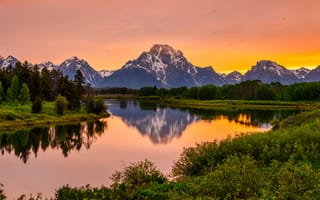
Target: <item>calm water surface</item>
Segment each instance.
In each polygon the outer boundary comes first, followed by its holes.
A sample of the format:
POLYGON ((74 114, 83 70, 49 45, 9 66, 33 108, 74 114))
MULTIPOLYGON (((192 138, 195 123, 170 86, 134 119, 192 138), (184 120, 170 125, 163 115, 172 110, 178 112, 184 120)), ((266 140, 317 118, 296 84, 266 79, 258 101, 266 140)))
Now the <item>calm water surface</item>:
POLYGON ((16 198, 22 194, 32 194, 42 193, 45 198, 53 195, 56 189, 65 184, 73 186, 80 186, 88 184, 98 186, 110 184, 109 177, 116 171, 133 162, 145 159, 152 161, 165 173, 169 173, 174 161, 177 160, 184 147, 193 146, 197 143, 215 140, 219 141, 224 138, 245 132, 261 132, 271 129, 270 121, 285 117, 293 113, 295 111, 266 111, 256 110, 228 111, 192 109, 178 109, 131 101, 106 101, 112 117, 94 122, 85 122, 78 124, 61 125, 49 127, 36 127, 31 129, 4 131, 0 134, 0 183, 4 184, 5 195, 10 198, 16 198))

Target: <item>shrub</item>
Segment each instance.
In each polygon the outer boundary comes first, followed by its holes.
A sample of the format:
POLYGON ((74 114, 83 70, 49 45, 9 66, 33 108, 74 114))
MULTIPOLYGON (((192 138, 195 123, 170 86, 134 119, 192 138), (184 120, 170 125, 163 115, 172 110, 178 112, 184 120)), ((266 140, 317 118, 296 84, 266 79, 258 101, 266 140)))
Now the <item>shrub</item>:
POLYGON ((42 110, 42 101, 40 97, 38 95, 35 100, 32 104, 32 113, 40 113, 42 110))
POLYGON ((86 105, 86 109, 88 113, 93 113, 98 114, 106 111, 106 107, 105 102, 101 99, 94 99, 92 98, 88 100, 86 105))
POLYGON ((56 113, 59 115, 63 115, 66 110, 67 110, 68 102, 65 96, 58 95, 56 99, 56 113))

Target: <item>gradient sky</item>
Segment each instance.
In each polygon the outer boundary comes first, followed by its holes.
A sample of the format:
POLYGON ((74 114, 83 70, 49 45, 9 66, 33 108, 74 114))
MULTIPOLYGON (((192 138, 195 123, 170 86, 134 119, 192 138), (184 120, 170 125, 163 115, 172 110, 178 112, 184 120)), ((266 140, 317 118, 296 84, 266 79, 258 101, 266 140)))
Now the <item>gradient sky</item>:
POLYGON ((216 71, 249 70, 258 60, 269 59, 291 68, 302 66, 320 66, 320 0, 180 0, 79 0, 75 1, 67 0, 0 0, 0 56, 13 55, 22 61, 26 60, 36 63, 50 60, 57 64, 74 55, 87 60, 96 70, 107 69, 117 69, 124 65, 126 61, 136 58, 143 51, 148 51, 153 44, 168 44, 176 49, 180 49, 191 63, 198 66, 213 66, 216 71))

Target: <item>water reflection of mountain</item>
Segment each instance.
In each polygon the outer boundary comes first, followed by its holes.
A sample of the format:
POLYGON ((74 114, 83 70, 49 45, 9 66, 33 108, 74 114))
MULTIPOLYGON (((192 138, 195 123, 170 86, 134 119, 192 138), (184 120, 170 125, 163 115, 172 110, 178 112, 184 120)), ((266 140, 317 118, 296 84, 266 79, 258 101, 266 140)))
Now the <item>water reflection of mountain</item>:
POLYGON ((139 132, 143 135, 147 135, 151 140, 154 144, 163 143, 168 143, 174 138, 180 137, 182 133, 186 128, 190 124, 200 119, 200 118, 185 111, 175 110, 168 108, 160 108, 153 104, 145 104, 139 103, 132 101, 122 101, 118 102, 114 102, 108 105, 108 108, 113 115, 118 116, 129 126, 137 128, 139 132))
POLYGON ((44 151, 49 148, 54 149, 61 150, 63 154, 66 158, 73 149, 79 151, 82 147, 89 149, 91 146, 104 131, 106 124, 100 121, 95 122, 90 122, 75 124, 62 125, 58 125, 50 127, 36 127, 29 129, 25 129, 10 131, 0 132, 0 150, 2 154, 14 152, 17 157, 21 158, 24 163, 26 163, 30 155, 34 154, 35 158, 40 150, 44 151))
POLYGON ((270 122, 273 120, 281 119, 293 113, 295 111, 281 110, 273 111, 275 110, 212 110, 189 108, 172 108, 151 103, 132 101, 118 101, 108 101, 108 109, 114 116, 118 116, 129 126, 137 128, 140 133, 149 137, 153 143, 168 143, 174 138, 180 137, 182 133, 187 127, 190 124, 196 121, 203 120, 215 120, 225 118, 233 122, 247 126, 251 126, 265 128, 270 128, 271 126, 270 122))

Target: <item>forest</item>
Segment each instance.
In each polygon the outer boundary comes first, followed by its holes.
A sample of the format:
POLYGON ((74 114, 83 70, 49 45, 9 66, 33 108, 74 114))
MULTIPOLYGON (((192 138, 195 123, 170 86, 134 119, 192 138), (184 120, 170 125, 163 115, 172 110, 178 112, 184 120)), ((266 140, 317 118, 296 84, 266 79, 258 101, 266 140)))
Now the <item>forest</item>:
POLYGON ((189 88, 185 87, 166 89, 162 88, 150 87, 144 87, 137 91, 136 90, 136 94, 140 96, 149 96, 170 97, 183 98, 203 100, 265 100, 288 101, 307 101, 320 100, 320 82, 314 82, 298 83, 291 85, 283 85, 277 82, 278 83, 265 84, 258 80, 254 80, 252 81, 245 81, 238 84, 232 85, 225 85, 220 87, 212 85, 207 85, 200 87, 195 87, 189 88))
POLYGON ((32 104, 32 113, 41 113, 43 101, 56 102, 56 114, 61 115, 67 110, 80 110, 82 102, 85 103, 87 111, 91 113, 97 113, 105 111, 105 107, 103 101, 94 99, 93 96, 93 90, 90 85, 84 85, 84 77, 80 70, 77 71, 74 77, 70 79, 68 76, 64 76, 61 72, 54 69, 50 71, 46 68, 39 70, 37 64, 31 67, 27 61, 23 63, 17 62, 15 67, 9 66, 10 67, 0 69, 0 103, 7 105, 21 105, 32 104))

